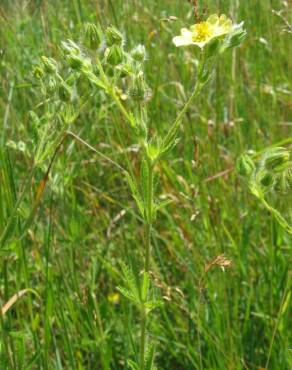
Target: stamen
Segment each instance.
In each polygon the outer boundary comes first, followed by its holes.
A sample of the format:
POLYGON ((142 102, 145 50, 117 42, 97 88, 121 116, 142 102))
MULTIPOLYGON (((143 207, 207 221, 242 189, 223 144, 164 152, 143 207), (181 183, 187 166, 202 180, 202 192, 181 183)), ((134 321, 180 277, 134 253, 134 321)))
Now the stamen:
POLYGON ((201 41, 205 41, 212 36, 211 28, 209 24, 206 22, 202 22, 196 25, 195 26, 194 33, 192 37, 193 42, 201 41))

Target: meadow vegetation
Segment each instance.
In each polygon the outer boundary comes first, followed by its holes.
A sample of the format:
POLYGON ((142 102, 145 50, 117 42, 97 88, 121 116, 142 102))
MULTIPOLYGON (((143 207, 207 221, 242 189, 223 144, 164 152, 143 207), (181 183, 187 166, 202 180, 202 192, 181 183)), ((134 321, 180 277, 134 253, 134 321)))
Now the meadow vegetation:
POLYGON ((291 10, 286 0, 232 0, 181 1, 175 0, 50 0, 13 1, 3 0, 0 4, 0 116, 0 369, 126 369, 221 370, 260 369, 287 370, 292 368, 291 335, 291 264, 292 226, 291 83, 292 79, 291 10), (224 13, 236 23, 243 21, 245 30, 238 40, 231 40, 223 52, 222 44, 210 43, 204 55, 196 45, 176 48, 172 40, 181 30, 212 15, 224 13))

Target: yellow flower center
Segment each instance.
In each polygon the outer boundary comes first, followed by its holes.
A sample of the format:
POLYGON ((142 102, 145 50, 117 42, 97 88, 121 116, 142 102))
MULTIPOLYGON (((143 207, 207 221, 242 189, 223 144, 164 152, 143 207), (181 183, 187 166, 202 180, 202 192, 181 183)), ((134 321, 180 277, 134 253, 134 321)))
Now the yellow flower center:
POLYGON ((208 22, 202 22, 200 23, 195 25, 193 31, 192 41, 195 42, 200 42, 208 40, 212 35, 212 30, 208 22))

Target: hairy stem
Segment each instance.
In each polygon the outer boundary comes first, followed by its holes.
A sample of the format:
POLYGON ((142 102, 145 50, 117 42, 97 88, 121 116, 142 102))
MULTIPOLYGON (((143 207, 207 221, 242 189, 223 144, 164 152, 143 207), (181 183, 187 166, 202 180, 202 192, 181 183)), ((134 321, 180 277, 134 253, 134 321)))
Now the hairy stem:
MULTIPOLYGON (((153 200, 154 196, 153 191, 153 172, 154 170, 152 161, 148 160, 147 162, 149 174, 147 188, 148 186, 148 194, 146 207, 147 209, 146 213, 147 215, 145 225, 145 248, 144 269, 144 273, 149 273, 150 269, 151 242, 152 223, 153 217, 153 200)), ((140 370, 144 370, 145 361, 146 341, 147 318, 147 314, 145 308, 146 307, 142 307, 141 312, 141 327, 140 350, 140 370)))
POLYGON ((145 360, 146 341, 146 332, 147 318, 145 309, 144 307, 141 311, 141 329, 140 348, 140 370, 144 370, 145 360))
POLYGON ((177 133, 181 123, 181 121, 184 115, 187 111, 195 98, 199 95, 202 89, 205 84, 202 83, 198 81, 195 87, 193 92, 185 104, 181 111, 180 111, 168 132, 164 140, 164 142, 166 146, 173 141, 173 137, 176 136, 177 133))
POLYGON ((153 208, 152 210, 154 200, 153 187, 153 170, 154 170, 152 162, 149 159, 148 164, 148 169, 149 173, 148 182, 148 191, 147 208, 147 212, 148 218, 146 223, 146 227, 145 252, 145 258, 144 269, 146 273, 148 273, 150 269, 150 264, 151 242, 151 237, 153 213, 153 208))
MULTIPOLYGON (((145 251, 144 268, 144 272, 149 273, 150 269, 151 247, 151 238, 153 218, 153 204, 154 200, 153 187, 153 180, 154 164, 150 158, 147 158, 148 172, 148 195, 146 205, 145 236, 145 251)), ((172 140, 173 136, 178 130, 183 116, 187 111, 193 101, 196 96, 197 98, 204 85, 198 81, 193 92, 189 98, 173 123, 165 139, 165 144, 172 140)), ((147 314, 144 306, 141 310, 141 327, 140 350, 140 370, 144 370, 145 364, 146 335, 147 327, 147 314)))

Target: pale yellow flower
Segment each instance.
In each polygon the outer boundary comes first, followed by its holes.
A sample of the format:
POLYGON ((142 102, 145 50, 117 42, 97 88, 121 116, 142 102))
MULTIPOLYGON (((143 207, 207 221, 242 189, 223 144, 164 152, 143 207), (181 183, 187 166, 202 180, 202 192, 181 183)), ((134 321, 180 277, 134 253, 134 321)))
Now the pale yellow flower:
POLYGON ((219 17, 215 14, 210 16, 209 16, 207 20, 199 23, 192 26, 188 29, 183 27, 181 30, 181 35, 173 38, 173 41, 176 46, 181 46, 196 45, 202 48, 213 39, 225 36, 241 26, 233 24, 232 21, 223 14, 219 17))

